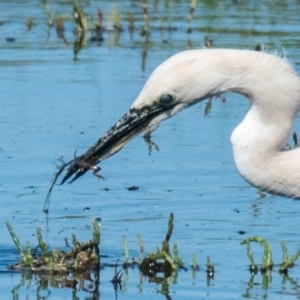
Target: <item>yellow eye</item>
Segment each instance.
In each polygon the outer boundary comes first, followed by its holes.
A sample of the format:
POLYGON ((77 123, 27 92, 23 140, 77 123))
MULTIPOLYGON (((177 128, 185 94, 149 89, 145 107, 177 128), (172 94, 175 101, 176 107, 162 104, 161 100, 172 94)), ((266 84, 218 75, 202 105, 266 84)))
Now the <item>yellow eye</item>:
POLYGON ((171 94, 162 94, 159 99, 159 103, 163 105, 167 105, 174 101, 174 96, 171 94))

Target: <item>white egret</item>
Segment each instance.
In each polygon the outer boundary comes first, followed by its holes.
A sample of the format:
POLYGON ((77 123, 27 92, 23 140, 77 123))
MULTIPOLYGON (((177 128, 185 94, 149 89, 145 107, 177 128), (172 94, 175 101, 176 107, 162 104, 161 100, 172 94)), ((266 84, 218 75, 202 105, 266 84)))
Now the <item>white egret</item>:
POLYGON ((254 186, 264 191, 293 198, 300 198, 300 148, 286 151, 283 148, 290 133, 300 105, 300 80, 287 60, 271 54, 246 50, 216 49, 202 49, 185 51, 175 55, 163 62, 152 74, 127 113, 92 146, 87 152, 64 165, 57 174, 53 184, 66 167, 69 166, 62 183, 75 174, 72 182, 90 169, 97 171, 95 165, 118 151, 131 139, 150 126, 174 115, 184 109, 202 100, 227 92, 236 92, 244 95, 249 98, 252 104, 250 109, 241 123, 236 127, 231 136, 231 142, 235 161, 238 171, 245 180, 254 186))

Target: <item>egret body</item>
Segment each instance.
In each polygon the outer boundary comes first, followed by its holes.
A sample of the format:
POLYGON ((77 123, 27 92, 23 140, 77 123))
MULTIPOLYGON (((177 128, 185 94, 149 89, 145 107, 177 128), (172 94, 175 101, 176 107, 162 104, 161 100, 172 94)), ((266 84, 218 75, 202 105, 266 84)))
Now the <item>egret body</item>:
POLYGON ((185 51, 175 55, 163 62, 152 74, 127 113, 98 140, 87 152, 64 165, 55 179, 59 176, 65 167, 69 166, 62 183, 75 174, 73 181, 88 171, 91 167, 117 152, 130 140, 150 126, 160 122, 174 115, 184 109, 207 98, 219 95, 226 92, 236 92, 244 95, 250 99, 252 105, 242 122, 236 127, 231 136, 231 142, 235 161, 237 169, 243 178, 254 186, 264 191, 293 198, 300 198, 300 148, 287 151, 283 149, 299 110, 300 100, 300 80, 287 60, 271 54, 246 50, 216 49, 202 49, 185 51), (82 163, 90 167, 82 167, 82 163))

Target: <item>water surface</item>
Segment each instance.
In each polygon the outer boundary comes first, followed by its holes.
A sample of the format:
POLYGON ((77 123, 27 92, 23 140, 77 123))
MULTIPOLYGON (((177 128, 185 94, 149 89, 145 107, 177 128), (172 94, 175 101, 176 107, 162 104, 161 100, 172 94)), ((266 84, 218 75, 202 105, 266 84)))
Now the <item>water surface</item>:
MULTIPOLYGON (((103 263, 115 263, 117 259, 123 260, 122 237, 127 236, 131 256, 138 257, 139 251, 136 234, 140 233, 144 240, 146 253, 155 249, 164 237, 170 212, 175 214, 175 227, 172 240, 178 243, 179 251, 188 270, 180 272, 176 283, 171 283, 168 290, 146 278, 141 278, 137 269, 130 269, 128 275, 123 277, 123 290, 117 294, 117 298, 140 299, 239 299, 245 297, 253 299, 299 299, 299 265, 294 266, 287 278, 274 271, 268 281, 258 273, 253 279, 247 269, 249 264, 245 248, 239 244, 244 237, 256 235, 266 238, 272 246, 274 262, 282 262, 280 242, 286 241, 290 256, 300 248, 298 236, 299 202, 283 198, 267 196, 261 199, 254 188, 249 186, 236 172, 228 137, 249 109, 249 102, 240 95, 227 94, 225 103, 215 98, 209 115, 204 115, 205 101, 162 123, 151 139, 160 147, 149 155, 148 146, 140 136, 133 140, 119 153, 101 164, 101 173, 108 180, 100 181, 89 173, 71 185, 56 186, 52 195, 48 222, 42 211, 46 195, 53 175, 56 171, 57 157, 63 156, 67 161, 73 158, 74 152, 82 153, 128 109, 154 68, 171 55, 186 49, 204 47, 204 36, 209 36, 216 48, 254 49, 257 44, 287 56, 300 74, 299 45, 299 1, 252 1, 199 1, 191 23, 192 33, 186 34, 189 1, 148 1, 151 30, 149 39, 139 34, 144 23, 140 1, 85 1, 81 3, 90 23, 92 17, 97 20, 97 6, 101 7, 105 20, 115 4, 124 29, 121 33, 104 33, 104 42, 90 42, 91 32, 87 32, 86 43, 74 60, 74 46, 77 38, 73 31, 76 27, 72 19, 72 1, 49 1, 52 17, 68 15, 65 25, 64 40, 58 36, 54 27, 49 31, 45 9, 40 1, 1 1, 0 20, 0 85, 1 91, 0 130, 0 192, 1 202, 0 291, 1 299, 69 299, 76 296, 80 299, 106 299, 116 297, 110 281, 114 273, 114 268, 104 268, 100 274, 100 295, 94 294, 82 288, 76 290, 46 286, 38 276, 25 279, 17 272, 8 271, 7 266, 18 261, 19 257, 3 221, 10 221, 23 245, 28 240, 32 246, 36 245, 36 228, 42 226, 44 237, 51 248, 64 246, 64 238, 75 232, 79 240, 87 241, 91 236, 90 219, 99 217, 102 221, 101 251, 103 263), (215 278, 207 280, 205 265, 208 255, 215 264, 215 278), (197 255, 200 269, 195 279, 190 268, 193 252, 197 255), (128 13, 134 13, 136 29, 131 33, 128 28, 128 13), (26 26, 26 18, 32 18, 34 25, 30 31, 26 26), (175 30, 159 30, 160 26, 172 26, 175 30), (139 186, 138 191, 127 191, 129 186, 139 186)), ((257 263, 261 261, 261 248, 252 246, 257 263)), ((300 132, 297 123, 294 131, 300 132)))

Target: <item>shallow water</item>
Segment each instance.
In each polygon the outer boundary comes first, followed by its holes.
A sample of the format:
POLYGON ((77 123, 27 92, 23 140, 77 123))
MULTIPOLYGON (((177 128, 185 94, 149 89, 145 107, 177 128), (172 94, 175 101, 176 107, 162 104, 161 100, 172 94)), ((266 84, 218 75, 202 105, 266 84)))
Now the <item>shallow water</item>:
MULTIPOLYGON (((57 288, 35 276, 30 279, 8 270, 7 266, 19 261, 19 256, 3 221, 10 221, 23 245, 28 240, 33 248, 36 244, 36 227, 42 227, 44 237, 50 247, 63 247, 65 237, 70 238, 74 232, 79 240, 87 241, 91 237, 90 218, 101 218, 101 245, 102 263, 115 263, 118 259, 123 260, 122 236, 127 238, 131 256, 138 257, 139 251, 136 234, 140 233, 144 240, 146 253, 154 250, 164 238, 170 211, 175 214, 175 228, 171 239, 177 243, 187 271, 181 270, 176 281, 166 287, 141 277, 137 269, 129 269, 128 276, 123 275, 123 289, 117 294, 117 298, 144 299, 169 298, 176 299, 236 299, 243 298, 300 299, 299 264, 291 269, 288 277, 281 276, 275 267, 271 279, 258 274, 253 279, 247 269, 249 264, 245 247, 239 244, 244 237, 256 235, 266 238, 272 246, 274 263, 282 262, 280 242, 285 240, 290 256, 300 248, 297 223, 300 211, 298 201, 277 197, 260 198, 255 188, 249 186, 237 173, 230 148, 229 135, 248 110, 249 102, 239 95, 227 94, 225 102, 215 99, 210 113, 204 116, 205 101, 164 122, 152 135, 152 140, 160 147, 149 155, 147 145, 141 136, 133 140, 121 152, 100 164, 107 181, 99 181, 89 173, 71 185, 56 186, 52 195, 48 222, 42 211, 49 185, 58 163, 56 158, 62 156, 68 161, 73 158, 75 150, 81 154, 127 110, 154 68, 166 58, 179 51, 204 46, 204 36, 209 36, 216 48, 254 48, 258 43, 288 57, 300 74, 299 43, 299 1, 265 1, 261 5, 254 1, 200 1, 191 24, 192 32, 188 36, 186 19, 189 9, 189 1, 148 1, 151 28, 150 40, 140 36, 143 19, 140 1, 82 1, 84 12, 96 19, 96 9, 100 5, 106 22, 113 5, 117 5, 124 31, 120 33, 105 33, 103 43, 89 43, 90 32, 87 36, 87 42, 74 59, 75 27, 72 17, 72 1, 54 1, 50 3, 53 18, 70 14, 65 24, 65 40, 58 37, 54 28, 48 29, 46 12, 40 1, 1 1, 0 8, 0 69, 1 106, 0 115, 0 162, 1 166, 0 189, 1 204, 0 283, 0 299, 76 299, 106 299, 116 297, 110 281, 115 273, 113 268, 103 268, 100 273, 100 295, 84 289, 57 288), (207 280, 205 264, 208 255, 216 265, 214 279, 207 280), (191 266, 193 252, 197 256, 201 268, 194 279, 191 266), (131 34, 127 28, 129 11, 134 13, 136 30, 131 34), (172 31, 156 29, 163 23, 164 26, 174 26, 177 30, 172 31), (25 24, 28 17, 33 19, 34 26, 28 31, 25 24), (138 191, 127 191, 129 186, 139 186, 138 191)), ((261 262, 262 249, 254 244, 253 251, 257 263, 261 262)), ((300 132, 297 123, 294 131, 300 132)))

